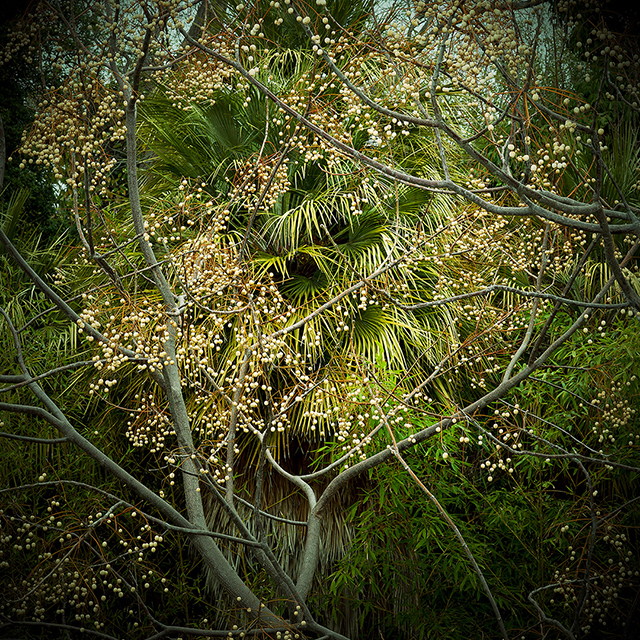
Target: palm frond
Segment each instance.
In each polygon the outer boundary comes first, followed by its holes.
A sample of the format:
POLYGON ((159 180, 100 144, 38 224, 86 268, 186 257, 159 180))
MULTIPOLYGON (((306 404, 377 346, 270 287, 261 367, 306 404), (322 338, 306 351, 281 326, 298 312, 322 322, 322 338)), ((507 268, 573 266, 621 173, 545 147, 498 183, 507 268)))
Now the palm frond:
MULTIPOLYGON (((29 189, 18 189, 12 192, 6 208, 3 212, 0 212, 0 226, 11 241, 14 237, 18 228, 19 219, 29 195, 29 189)), ((0 249, 0 254, 7 252, 3 245, 0 249)))

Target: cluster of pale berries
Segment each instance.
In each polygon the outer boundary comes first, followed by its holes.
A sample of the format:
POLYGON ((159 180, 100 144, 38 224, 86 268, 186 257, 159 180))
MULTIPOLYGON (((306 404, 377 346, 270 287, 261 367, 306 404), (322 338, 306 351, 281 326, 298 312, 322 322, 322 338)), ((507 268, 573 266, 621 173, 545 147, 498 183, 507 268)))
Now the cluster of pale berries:
POLYGON ((491 2, 480 2, 469 5, 457 0, 447 6, 430 4, 422 1, 416 2, 414 10, 396 14, 393 20, 384 26, 385 44, 395 57, 406 57, 411 60, 432 61, 438 58, 440 47, 444 45, 442 52, 442 62, 447 71, 448 84, 439 87, 439 91, 451 91, 463 86, 468 90, 485 92, 491 88, 491 74, 487 72, 490 62, 499 61, 512 73, 526 65, 533 45, 524 39, 522 25, 518 28, 513 18, 513 13, 510 9, 491 2))
MULTIPOLYGON (((614 525, 608 523, 605 527, 605 535, 600 538, 601 542, 610 547, 609 558, 605 564, 591 566, 590 589, 583 613, 585 620, 581 629, 587 635, 595 623, 605 627, 612 617, 618 623, 622 621, 618 598, 625 588, 637 581, 640 574, 633 553, 628 547, 629 540, 626 533, 614 533, 614 525)), ((586 551, 581 551, 570 544, 569 548, 568 565, 564 570, 555 570, 553 596, 549 601, 550 605, 561 606, 566 609, 575 605, 578 600, 578 587, 581 581, 586 551)), ((561 534, 569 531, 569 525, 561 527, 561 534)), ((597 511, 595 516, 599 517, 601 513, 597 511)))
POLYGON ((288 161, 281 161, 280 153, 269 157, 261 157, 247 160, 241 168, 236 173, 235 180, 238 184, 234 185, 230 194, 233 202, 237 202, 250 209, 258 207, 264 210, 268 210, 274 206, 280 196, 288 191, 291 186, 288 175, 288 161))
MULTIPOLYGON (((237 72, 231 67, 206 57, 198 51, 191 54, 184 62, 177 65, 173 74, 168 79, 164 70, 156 72, 154 77, 162 86, 166 86, 167 97, 173 106, 180 109, 189 110, 198 103, 215 104, 215 96, 217 92, 235 83, 238 76, 237 72)), ((234 47, 233 42, 228 42, 227 33, 209 34, 204 44, 226 58, 234 59, 234 47)))
MULTIPOLYGON (((122 549, 114 549, 121 559, 134 560, 140 568, 146 552, 156 552, 164 538, 154 533, 148 524, 143 524, 137 535, 134 528, 125 525, 121 516, 116 518, 112 510, 88 515, 86 521, 79 522, 76 518, 65 521, 69 514, 60 510, 60 500, 50 499, 45 517, 8 515, 0 511, 5 534, 0 540, 4 546, 0 551, 0 557, 8 557, 9 553, 21 555, 23 560, 34 569, 25 580, 7 583, 3 598, 0 602, 0 611, 9 617, 39 622, 50 621, 53 614, 99 630, 105 626, 101 606, 110 596, 123 602, 122 598, 137 591, 152 588, 151 583, 167 592, 166 578, 160 578, 151 569, 142 574, 142 580, 137 586, 129 581, 125 574, 103 559, 116 540, 122 549), (96 550, 99 561, 95 564, 88 564, 81 550, 91 540, 100 548, 96 550)), ((40 476, 39 481, 45 482, 45 473, 40 476)), ((130 515, 134 518, 138 515, 134 510, 130 515)), ((0 566, 7 567, 9 563, 3 562, 0 566)))
MULTIPOLYGON (((601 407, 600 418, 593 423, 592 432, 598 439, 598 444, 603 445, 606 441, 613 445, 620 439, 628 439, 628 446, 635 446, 640 444, 640 435, 629 432, 626 436, 622 430, 636 417, 637 409, 630 404, 628 399, 624 399, 623 388, 635 383, 637 377, 633 375, 625 382, 613 382, 610 391, 600 391, 597 398, 593 399, 592 403, 601 407)), ((601 321, 596 327, 602 334, 606 328, 606 321, 601 321)))
POLYGON ((27 164, 42 165, 52 170, 56 179, 63 180, 72 188, 81 188, 85 177, 89 180, 89 189, 102 191, 106 188, 108 176, 117 160, 106 152, 106 147, 123 140, 125 136, 124 111, 121 104, 122 96, 105 88, 96 77, 73 77, 64 85, 39 103, 39 113, 30 130, 24 133, 20 152, 25 157, 20 164, 21 169, 27 164))
POLYGON ((134 447, 145 448, 151 453, 159 452, 165 448, 167 439, 175 434, 167 408, 156 404, 154 393, 135 394, 136 408, 130 410, 127 425, 126 436, 134 447))

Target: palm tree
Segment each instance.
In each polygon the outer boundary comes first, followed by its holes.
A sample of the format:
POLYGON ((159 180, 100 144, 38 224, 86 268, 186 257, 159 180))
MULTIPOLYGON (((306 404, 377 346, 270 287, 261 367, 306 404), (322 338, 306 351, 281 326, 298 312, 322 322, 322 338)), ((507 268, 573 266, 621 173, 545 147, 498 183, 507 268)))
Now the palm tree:
MULTIPOLYGON (((449 196, 431 195, 412 187, 385 184, 346 160, 329 164, 321 157, 311 161, 295 148, 283 153, 277 124, 264 135, 268 106, 265 100, 255 95, 248 107, 241 96, 232 90, 215 95, 215 104, 197 106, 187 111, 173 106, 162 93, 147 100, 142 111, 141 135, 154 155, 149 162, 145 195, 151 208, 176 199, 168 193, 185 177, 193 184, 203 182, 216 211, 228 210, 229 218, 221 243, 241 253, 246 267, 257 277, 272 277, 285 301, 294 307, 289 323, 305 317, 339 291, 405 254, 418 228, 432 231, 450 218, 453 201, 449 196), (260 190, 276 169, 278 188, 269 206, 258 202, 260 190)), ((445 353, 445 342, 457 340, 450 310, 416 315, 388 304, 383 294, 371 291, 366 304, 350 298, 337 313, 333 309, 307 323, 291 344, 314 369, 321 366, 330 379, 342 380, 357 361, 375 363, 381 358, 392 371, 418 365, 415 371, 439 361, 445 353)), ((414 271, 402 265, 387 272, 387 293, 407 289, 413 299, 421 299, 439 274, 424 264, 414 271)), ((435 174, 433 149, 424 135, 416 131, 399 153, 407 164, 420 165, 424 175, 435 174)), ((300 53, 286 52, 286 56, 297 60, 295 75, 287 77, 283 92, 308 75, 311 62, 300 53)), ((219 357, 235 361, 236 344, 231 340, 219 357)), ((296 420, 295 432, 308 433, 307 419, 296 420)), ((314 401, 312 393, 301 410, 314 401)))
MULTIPOLYGON (((301 471, 302 451, 319 450, 341 433, 339 424, 358 404, 336 413, 335 388, 356 387, 363 371, 375 370, 380 379, 395 372, 406 372, 397 378, 402 388, 448 354, 449 343, 461 341, 452 308, 413 314, 389 303, 386 295, 401 296, 412 302, 429 299, 441 273, 433 265, 422 263, 412 267, 400 261, 420 232, 426 235, 447 224, 454 208, 453 198, 383 181, 345 159, 328 161, 320 151, 287 142, 293 135, 304 136, 290 123, 279 123, 263 96, 233 87, 219 90, 210 100, 185 109, 160 92, 145 101, 141 114, 141 136, 150 151, 144 182, 144 197, 151 210, 175 212, 179 185, 203 190, 198 201, 210 200, 209 218, 192 225, 202 230, 168 245, 175 256, 206 253, 210 272, 235 264, 242 270, 241 283, 254 282, 254 297, 259 286, 276 287, 269 301, 289 309, 286 319, 260 316, 260 328, 241 314, 228 314, 222 328, 217 313, 247 304, 247 297, 229 279, 221 296, 211 295, 192 308, 191 326, 215 338, 201 354, 220 388, 239 370, 246 345, 256 346, 259 334, 295 324, 341 292, 391 262, 399 261, 376 287, 348 297, 286 337, 287 354, 261 368, 253 380, 264 387, 272 408, 286 407, 270 442, 275 458, 289 470, 301 471), (263 199, 261 193, 273 175, 274 186, 263 199), (224 213, 224 230, 210 231, 224 213), (290 398, 302 394, 303 400, 293 405, 290 398), (285 364, 287 358, 300 364, 285 364)), ((275 54, 268 70, 281 95, 304 83, 313 71, 313 58, 298 50, 275 54)), ((352 531, 343 525, 349 498, 334 501, 333 517, 326 522, 320 571, 324 575, 348 547, 352 531)), ((204 441, 215 438, 223 415, 229 418, 229 409, 217 394, 193 394, 191 406, 194 429, 204 441)), ((403 162, 427 176, 437 176, 438 159, 428 135, 415 129, 397 152, 403 162)), ((299 528, 267 520, 267 533, 279 539, 277 555, 290 575, 296 575, 304 536, 299 528)), ((289 519, 304 521, 306 506, 278 475, 268 475, 268 506, 289 519)), ((253 494, 258 451, 253 436, 245 435, 240 444, 247 461, 245 477, 240 479, 248 500, 253 494)), ((188 379, 202 379, 201 362, 193 359, 185 364, 188 379)), ((194 257, 181 273, 179 287, 192 280, 195 294, 194 257)), ((268 411, 255 410, 251 419, 265 426, 274 418, 268 411)), ((211 518, 216 527, 225 526, 227 516, 211 505, 211 518)), ((361 148, 368 143, 366 135, 356 129, 351 138, 361 148)), ((353 633, 356 619, 344 611, 349 633, 353 633)), ((248 517, 252 510, 239 504, 239 511, 248 517)), ((436 242, 446 243, 446 236, 435 234, 436 242)), ((326 88, 323 99, 336 102, 326 88)), ((441 389, 442 398, 449 396, 446 386, 441 389)))
MULTIPOLYGON (((389 297, 413 304, 455 291, 448 286, 458 268, 481 268, 451 257, 445 266, 417 257, 415 262, 402 259, 425 237, 433 254, 446 253, 453 234, 446 230, 452 218, 465 216, 452 196, 431 193, 387 180, 344 158, 334 156, 239 79, 230 76, 215 87, 196 60, 191 69, 175 68, 176 78, 199 78, 207 89, 183 101, 173 81, 145 99, 140 108, 140 138, 147 148, 142 197, 149 213, 150 235, 173 272, 174 285, 186 305, 180 337, 184 349, 179 354, 185 378, 193 429, 202 447, 217 452, 229 421, 238 420, 240 453, 246 473, 235 481, 249 501, 253 495, 259 453, 247 422, 261 429, 271 429, 269 447, 282 467, 300 472, 312 453, 324 461, 340 453, 355 433, 371 428, 361 407, 368 394, 361 381, 370 371, 372 383, 398 393, 446 357, 477 327, 461 327, 462 311, 453 305, 413 312, 391 303, 389 297), (236 417, 219 390, 243 393, 238 378, 247 346, 261 356, 245 376, 256 389, 257 406, 244 407, 245 418, 236 417), (319 314, 313 313, 332 298, 388 266, 383 275, 319 314), (293 326, 306 317, 306 323, 285 336, 272 352, 261 343, 261 336, 293 326), (336 398, 352 398, 341 406, 336 398)), ((310 95, 305 108, 312 118, 333 117, 354 147, 376 153, 378 143, 368 134, 366 125, 350 116, 345 98, 327 82, 320 62, 304 47, 288 48, 281 31, 269 32, 265 26, 265 40, 273 47, 267 66, 270 86, 281 96, 310 95)), ((396 139, 392 161, 423 177, 438 177, 441 165, 432 133, 411 127, 396 139)), ((323 574, 348 547, 351 534, 343 515, 354 498, 346 495, 334 502, 332 517, 326 521, 320 569, 323 574)), ((297 522, 306 520, 306 506, 278 475, 266 475, 265 507, 297 522)), ((266 520, 266 534, 278 539, 277 555, 290 575, 297 575, 303 536, 300 528, 266 520)), ((118 386, 123 407, 142 393, 153 395, 153 389, 143 389, 132 365, 130 376, 118 386)), ((428 391, 446 406, 454 400, 452 385, 439 382, 428 391)), ((338 3, 364 29, 366 8, 338 3)), ((140 297, 125 304, 150 309, 155 303, 143 290, 140 297)), ((149 418, 151 401, 129 427, 132 433, 149 418)), ((226 516, 211 504, 210 519, 222 527, 226 516)), ((347 615, 346 627, 352 632, 356 619, 347 615)), ((463 162, 450 167, 451 172, 464 172, 463 162)), ((363 71, 377 74, 373 60, 363 71)), ((249 519, 251 508, 237 507, 249 519)), ((379 90, 393 92, 393 81, 379 90)), ((144 330, 153 333, 152 322, 144 330)))

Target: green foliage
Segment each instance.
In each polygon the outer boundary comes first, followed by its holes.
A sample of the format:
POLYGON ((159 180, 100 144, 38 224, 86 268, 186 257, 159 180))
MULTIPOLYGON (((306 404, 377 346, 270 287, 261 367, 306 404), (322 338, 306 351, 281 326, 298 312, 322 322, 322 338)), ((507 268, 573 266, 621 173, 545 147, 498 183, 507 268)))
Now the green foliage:
MULTIPOLYGON (((56 234, 60 232, 61 225, 57 215, 57 201, 51 173, 38 165, 29 164, 25 169, 19 169, 19 160, 11 156, 20 146, 22 133, 33 120, 34 110, 28 106, 36 92, 37 77, 34 69, 23 62, 10 65, 0 65, 0 114, 4 131, 4 141, 7 157, 13 159, 5 166, 4 188, 0 195, 0 208, 10 207, 18 193, 26 194, 21 213, 22 224, 27 223, 38 233, 42 233, 45 239, 54 239, 56 234)), ((0 45, 3 41, 5 25, 0 26, 0 45)))
MULTIPOLYGON (((583 333, 562 347, 548 364, 492 415, 481 416, 405 454, 405 460, 453 519, 485 575, 511 635, 517 637, 533 628, 538 614, 527 601, 528 594, 541 585, 574 580, 559 595, 551 589, 535 596, 545 609, 560 614, 575 606, 586 570, 593 580, 592 599, 580 619, 603 637, 620 638, 637 588, 638 561, 633 552, 640 528, 640 509, 637 505, 639 474, 621 469, 612 472, 601 465, 588 465, 592 496, 582 468, 575 461, 551 458, 562 450, 587 456, 594 451, 622 451, 621 463, 636 467, 640 461, 638 400, 640 389, 637 378, 640 332, 635 323, 622 316, 593 313, 589 337, 583 333), (594 545, 591 550, 592 517, 596 523, 594 545), (607 599, 611 588, 618 592, 617 601, 607 599)), ((359 614, 363 639, 389 637, 405 639, 495 637, 495 618, 476 575, 450 529, 424 493, 398 464, 376 467, 348 513, 355 532, 353 545, 322 586, 331 608, 346 598, 359 614)), ((403 414, 402 422, 424 420, 418 412, 403 414)), ((386 381, 393 389, 395 374, 386 381)), ((387 436, 380 436, 382 444, 391 442, 387 436)), ((396 439, 406 435, 398 427, 396 439)))
MULTIPOLYGON (((173 486, 181 461, 198 458, 219 481, 232 472, 238 494, 252 499, 260 431, 272 455, 288 471, 304 473, 340 459, 345 468, 445 417, 497 385, 532 319, 537 330, 553 318, 552 326, 516 365, 516 372, 560 336, 585 309, 573 303, 558 313, 545 301, 538 308, 516 291, 535 284, 544 243, 551 263, 540 282, 545 291, 585 300, 611 278, 598 240, 582 274, 563 292, 588 238, 574 230, 544 224, 534 216, 495 223, 474 201, 393 181, 340 154, 279 110, 240 76, 220 74, 215 87, 192 97, 182 83, 203 76, 207 62, 199 52, 185 62, 173 61, 162 80, 140 103, 141 187, 147 234, 180 308, 168 317, 162 309, 175 303, 155 290, 137 243, 123 184, 96 197, 95 245, 128 283, 125 292, 79 252, 20 228, 28 215, 45 229, 51 217, 46 196, 56 192, 47 174, 29 169, 23 184, 12 176, 0 223, 37 271, 108 337, 101 345, 80 346, 78 325, 65 321, 2 253, 2 304, 17 328, 31 322, 23 353, 34 375, 43 374, 64 361, 77 366, 41 380, 82 434, 181 512, 187 512, 185 496, 173 486), (183 385, 179 415, 148 373, 170 369, 183 385), (424 307, 492 283, 507 283, 517 290, 424 307), (122 344, 145 354, 146 362, 112 362, 122 344), (235 468, 222 467, 231 422, 234 430, 235 468), (186 414, 182 443, 172 453, 175 421, 186 414), (240 361, 254 355, 247 389, 240 361), (30 213, 27 186, 43 205, 30 213), (398 399, 419 383, 421 392, 405 403, 398 399), (191 459, 181 447, 194 436, 191 459), (279 342, 268 337, 298 327, 279 342)), ((514 392, 475 414, 465 416, 405 454, 407 463, 454 521, 493 592, 511 636, 550 635, 528 597, 537 587, 536 600, 549 616, 577 617, 585 633, 619 636, 638 587, 638 472, 640 442, 638 417, 640 332, 631 318, 613 311, 588 313, 586 326, 514 392), (614 451, 617 467, 606 465, 614 451)), ((25 492, 26 499, 6 492, 0 522, 15 542, 0 562, 0 581, 22 596, 24 611, 41 611, 33 586, 43 584, 44 615, 71 620, 129 638, 148 637, 158 631, 140 611, 161 612, 163 624, 250 625, 249 616, 232 600, 205 592, 200 567, 184 543, 138 508, 134 495, 68 446, 3 440, 2 486, 25 492), (97 488, 117 494, 107 515, 97 488), (70 565, 48 581, 49 561, 70 565)), ((398 463, 377 467, 324 511, 318 588, 309 599, 313 609, 359 640, 497 637, 494 611, 462 547, 432 501, 398 463)), ((254 48, 262 57, 255 73, 318 125, 393 169, 435 181, 444 173, 435 132, 373 112, 329 81, 325 64, 285 8, 260 1, 251 8, 268 14, 254 48)), ((492 162, 520 171, 529 160, 513 159, 531 145, 572 160, 532 185, 587 199, 595 176, 566 129, 553 132, 543 112, 527 113, 533 101, 521 87, 476 102, 458 88, 439 92, 444 119, 492 162), (505 155, 515 126, 523 135, 511 159, 505 155), (509 105, 515 115, 493 126, 496 110, 509 105)), ((341 50, 340 64, 383 105, 405 110, 410 93, 400 99, 399 75, 381 73, 386 57, 359 57, 370 27, 368 2, 333 1, 328 8, 356 40, 341 50)), ((621 192, 637 206, 638 137, 632 124, 610 144, 602 197, 614 208, 621 192)), ((446 139, 443 148, 452 180, 497 204, 516 204, 516 194, 485 190, 500 185, 446 139)), ((264 569, 253 571, 246 548, 227 540, 220 545, 255 595, 285 616, 286 602, 278 599, 264 569)), ((291 525, 269 523, 265 535, 285 572, 297 577, 305 534, 291 525)), ((303 522, 309 505, 271 469, 263 507, 303 522)), ((424 115, 430 110, 423 67, 413 87, 410 66, 398 48, 397 70, 424 115)), ((54 429, 15 411, 6 425, 15 436, 55 437, 54 429)), ((556 77, 543 102, 565 116, 572 113, 563 79, 556 77)), ((204 504, 212 531, 237 533, 228 516, 210 496, 204 504)), ((12 332, 2 323, 0 370, 17 374, 12 332)), ((29 119, 25 87, 17 86, 16 120, 7 120, 10 137, 29 119)), ((220 1, 214 10, 234 24, 246 9, 220 1)), ((6 402, 31 402, 25 386, 4 391, 6 402)), ((610 128, 623 116, 599 107, 610 128)), ((238 59, 254 62, 246 46, 236 51, 238 59)), ((631 240, 620 238, 616 248, 624 253, 631 240)), ((257 513, 237 510, 249 522, 257 513)), ((613 289, 606 302, 622 299, 613 289)), ((592 116, 577 108, 582 123, 592 116)))

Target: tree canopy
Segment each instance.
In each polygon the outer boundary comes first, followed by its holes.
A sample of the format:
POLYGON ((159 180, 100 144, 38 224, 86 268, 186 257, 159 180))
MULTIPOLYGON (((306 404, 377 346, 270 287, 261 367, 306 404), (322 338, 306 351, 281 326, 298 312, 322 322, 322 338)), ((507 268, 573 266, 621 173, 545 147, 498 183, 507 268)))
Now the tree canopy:
POLYGON ((0 635, 120 638, 203 637, 334 638, 564 638, 629 637, 639 620, 638 530, 640 295, 640 181, 638 41, 626 17, 597 2, 518 0, 411 2, 291 0, 237 4, 207 0, 38 0, 8 25, 0 62, 15 86, 15 103, 35 114, 16 148, 7 148, 0 239, 2 260, 0 410, 3 459, 0 635), (29 213, 28 188, 55 195, 56 206, 29 213), (54 217, 44 242, 32 231, 54 217))

